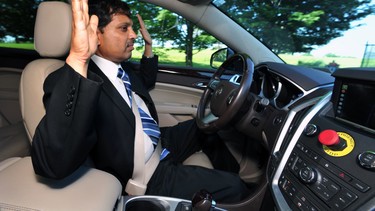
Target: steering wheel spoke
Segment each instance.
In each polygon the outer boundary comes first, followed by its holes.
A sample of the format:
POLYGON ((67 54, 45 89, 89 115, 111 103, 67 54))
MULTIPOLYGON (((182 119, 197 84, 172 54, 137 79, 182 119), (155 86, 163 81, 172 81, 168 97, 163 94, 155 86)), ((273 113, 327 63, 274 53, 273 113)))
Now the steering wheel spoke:
POLYGON ((204 124, 208 124, 218 119, 217 115, 216 117, 212 112, 210 112, 205 116, 203 117, 202 121, 204 124))
POLYGON ((217 87, 220 82, 220 79, 214 78, 212 78, 209 83, 207 87, 213 91, 216 90, 217 87))

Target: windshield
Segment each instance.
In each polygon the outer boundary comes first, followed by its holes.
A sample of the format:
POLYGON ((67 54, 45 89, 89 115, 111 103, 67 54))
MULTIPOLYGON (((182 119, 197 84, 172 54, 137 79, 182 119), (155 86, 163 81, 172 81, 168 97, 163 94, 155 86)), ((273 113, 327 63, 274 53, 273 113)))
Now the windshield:
POLYGON ((323 68, 327 68, 333 71, 339 67, 375 67, 375 0, 355 0, 347 1, 325 0, 304 0, 300 1, 280 0, 264 0, 260 1, 252 0, 214 0, 212 3, 256 37, 287 63, 292 64, 323 68))

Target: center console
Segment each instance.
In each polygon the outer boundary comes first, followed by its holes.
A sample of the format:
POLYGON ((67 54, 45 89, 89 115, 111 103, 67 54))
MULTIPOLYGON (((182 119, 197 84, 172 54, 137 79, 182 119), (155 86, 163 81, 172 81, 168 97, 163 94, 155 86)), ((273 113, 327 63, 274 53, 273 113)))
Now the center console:
MULTIPOLYGON (((274 150, 269 169, 269 178, 272 182, 272 190, 278 209, 285 210, 375 210, 375 75, 374 71, 342 69, 334 72, 335 82, 333 91, 310 105, 305 105, 306 111, 298 121, 287 121, 285 134, 282 133, 274 150)), ((294 119, 300 110, 290 111, 296 115, 289 118, 294 119)))
POLYGON ((117 210, 132 211, 145 211, 143 210, 152 211, 200 211, 204 210, 217 211, 225 211, 225 209, 220 208, 216 206, 216 202, 212 199, 212 195, 208 192, 203 189, 195 193, 191 201, 177 198, 160 196, 145 195, 141 196, 122 196, 120 200, 117 205, 117 210))

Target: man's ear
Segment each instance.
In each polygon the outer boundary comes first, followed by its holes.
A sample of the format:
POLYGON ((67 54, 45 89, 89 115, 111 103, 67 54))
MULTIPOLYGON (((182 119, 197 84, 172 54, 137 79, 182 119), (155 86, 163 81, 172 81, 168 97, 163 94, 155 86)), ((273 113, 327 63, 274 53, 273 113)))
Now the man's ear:
POLYGON ((102 34, 102 33, 99 28, 96 30, 96 32, 98 40, 98 44, 97 42, 98 46, 101 44, 101 39, 103 35, 102 34))

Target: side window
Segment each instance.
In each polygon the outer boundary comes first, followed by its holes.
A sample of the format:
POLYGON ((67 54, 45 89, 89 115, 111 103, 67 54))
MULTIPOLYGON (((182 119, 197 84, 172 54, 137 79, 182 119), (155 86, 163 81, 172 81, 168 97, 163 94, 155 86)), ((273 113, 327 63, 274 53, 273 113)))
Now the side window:
MULTIPOLYGON (((14 48, 29 49, 34 49, 34 26, 36 13, 39 4, 46 0, 0 0, 0 9, 1 13, 0 18, 0 47, 14 48)), ((67 2, 67 0, 54 0, 57 1, 62 1, 67 2)))
MULTIPOLYGON (((214 37, 196 26, 182 17, 163 8, 150 4, 135 1, 134 3, 129 3, 133 14, 139 13, 142 17, 150 34, 153 39, 153 52, 159 56, 159 64, 164 64, 184 67, 203 68, 212 69, 210 66, 210 60, 212 53, 225 46, 214 37)), ((143 41, 140 34, 137 40, 137 45, 136 50, 133 54, 133 59, 137 60, 142 56, 143 50, 143 41)), ((139 26, 138 22, 135 18, 134 23, 134 30, 138 30, 139 26)))
POLYGON ((1 0, 0 9, 1 13, 0 20, 0 47, 21 48, 33 48, 33 33, 36 10, 36 5, 35 1, 26 0, 22 1, 11 1, 1 0))
MULTIPOLYGON (((45 0, 0 0, 0 47, 14 48, 29 49, 34 49, 33 41, 34 31, 34 26, 37 8, 40 3, 45 0)), ((62 1, 66 2, 66 0, 55 0, 58 1, 62 1)))
MULTIPOLYGON (((138 31, 139 24, 135 16, 136 13, 141 14, 145 22, 147 28, 153 39, 154 53, 159 56, 159 63, 161 64, 185 67, 213 69, 210 66, 210 59, 213 52, 225 46, 214 37, 199 28, 182 17, 165 9, 152 4, 135 1, 126 1, 132 10, 134 22, 134 29, 138 31)), ((40 3, 47 0, 18 0, 14 1, 4 0, 0 0, 0 10, 2 14, 0 16, 0 47, 30 49, 34 49, 33 41, 34 25, 37 8, 40 3)), ((133 53, 133 61, 139 61, 143 52, 143 42, 140 33, 137 40, 136 50, 133 53)), ((67 0, 59 0, 65 2, 67 0)))

